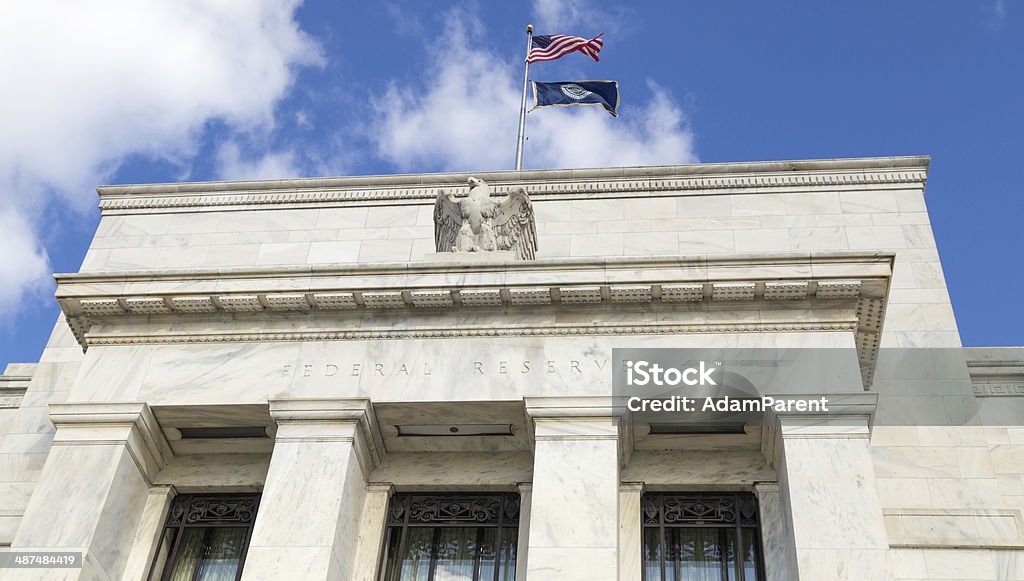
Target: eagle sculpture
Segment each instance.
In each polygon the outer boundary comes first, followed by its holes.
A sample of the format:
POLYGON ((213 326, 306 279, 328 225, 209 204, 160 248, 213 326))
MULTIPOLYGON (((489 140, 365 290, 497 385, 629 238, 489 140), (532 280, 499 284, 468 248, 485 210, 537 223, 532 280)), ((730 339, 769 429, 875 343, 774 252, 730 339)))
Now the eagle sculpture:
POLYGON ((482 180, 470 176, 468 180, 470 189, 467 197, 458 199, 442 189, 438 190, 434 213, 436 252, 447 252, 513 251, 518 260, 534 260, 537 246, 535 220, 530 198, 522 187, 513 188, 504 200, 496 201, 490 197, 490 187, 482 180))

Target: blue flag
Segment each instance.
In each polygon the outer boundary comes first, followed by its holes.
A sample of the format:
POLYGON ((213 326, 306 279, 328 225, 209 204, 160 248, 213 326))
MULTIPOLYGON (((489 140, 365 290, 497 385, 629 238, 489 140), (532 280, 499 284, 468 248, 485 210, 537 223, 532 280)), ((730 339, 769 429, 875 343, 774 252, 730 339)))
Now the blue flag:
POLYGON ((533 83, 535 101, 534 108, 549 106, 594 105, 601 105, 612 115, 616 117, 619 100, 617 81, 537 82, 533 83))

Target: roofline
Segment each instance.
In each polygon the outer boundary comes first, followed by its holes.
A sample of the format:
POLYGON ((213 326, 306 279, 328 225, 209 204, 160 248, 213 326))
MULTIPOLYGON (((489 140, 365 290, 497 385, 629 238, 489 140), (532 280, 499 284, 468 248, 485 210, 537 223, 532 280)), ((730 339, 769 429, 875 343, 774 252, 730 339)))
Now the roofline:
POLYGON ((471 176, 494 182, 505 182, 592 179, 620 179, 677 176, 711 176, 733 174, 808 172, 860 172, 897 169, 913 169, 927 171, 931 160, 930 156, 892 156, 880 157, 748 162, 735 162, 625 167, 463 172, 408 174, 232 181, 187 182, 144 184, 103 185, 96 188, 100 198, 130 194, 177 194, 245 191, 268 191, 299 188, 304 189, 362 187, 409 187, 464 183, 471 176))

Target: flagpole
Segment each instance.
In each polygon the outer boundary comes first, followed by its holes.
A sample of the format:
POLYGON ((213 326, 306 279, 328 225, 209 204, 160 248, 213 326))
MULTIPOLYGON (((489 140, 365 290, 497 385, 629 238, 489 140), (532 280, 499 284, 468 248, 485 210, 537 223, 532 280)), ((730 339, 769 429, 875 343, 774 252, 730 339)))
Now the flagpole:
MULTIPOLYGON (((515 171, 520 171, 522 168, 522 162, 525 131, 526 109, 528 86, 528 79, 529 63, 527 59, 525 66, 521 105, 517 143, 515 171)), ((526 53, 528 58, 532 43, 533 26, 531 24, 527 26, 527 44, 526 53)))

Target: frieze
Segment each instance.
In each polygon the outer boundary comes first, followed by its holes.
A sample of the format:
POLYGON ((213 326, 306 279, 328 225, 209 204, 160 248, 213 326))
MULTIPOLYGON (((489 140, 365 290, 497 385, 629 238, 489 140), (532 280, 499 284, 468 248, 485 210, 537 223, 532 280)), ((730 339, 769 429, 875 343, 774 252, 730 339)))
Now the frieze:
POLYGON ((976 383, 972 385, 974 394, 979 397, 1024 397, 1024 382, 1000 382, 998 383, 976 383))

